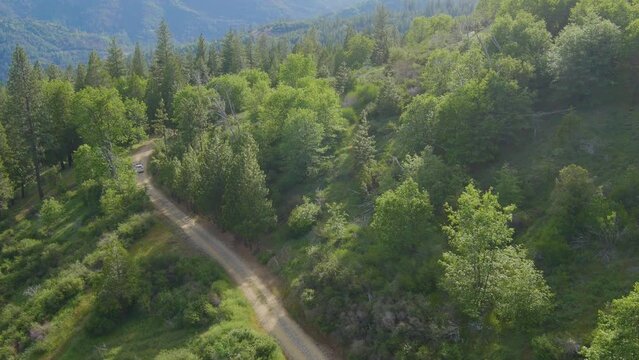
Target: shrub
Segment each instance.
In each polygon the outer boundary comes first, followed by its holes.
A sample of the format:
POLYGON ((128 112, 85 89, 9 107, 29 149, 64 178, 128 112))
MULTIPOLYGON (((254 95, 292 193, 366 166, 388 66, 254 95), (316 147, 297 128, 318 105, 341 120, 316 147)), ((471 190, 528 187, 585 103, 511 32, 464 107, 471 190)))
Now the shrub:
POLYGON ((49 198, 44 201, 40 210, 40 213, 42 224, 47 228, 51 227, 61 216, 63 213, 64 209, 62 204, 54 198, 49 198))
POLYGON ((43 312, 43 315, 54 315, 63 307, 68 303, 68 301, 78 294, 84 289, 85 283, 81 272, 71 270, 64 273, 56 280, 49 283, 37 293, 35 301, 39 306, 43 312))
POLYGON ((187 349, 173 349, 171 350, 164 350, 160 352, 160 354, 155 357, 155 360, 196 360, 201 359, 195 355, 187 349))
POLYGON ((303 203, 295 208, 291 213, 288 220, 288 225, 293 236, 300 236, 308 233, 317 222, 317 218, 321 210, 320 206, 312 202, 306 197, 304 197, 303 203))
POLYGON ((175 271, 179 281, 185 282, 196 281, 202 284, 210 284, 222 277, 220 269, 216 266, 212 264, 208 258, 200 257, 194 257, 192 258, 183 258, 178 261, 175 271))
POLYGON ((246 329, 234 329, 220 336, 215 336, 211 334, 207 334, 203 336, 194 343, 193 348, 195 353, 206 359, 239 359, 270 360, 276 358, 277 346, 274 341, 267 337, 256 333, 252 330, 246 329))
POLYGON ((203 326, 212 324, 222 319, 222 315, 219 309, 213 306, 205 296, 200 296, 196 299, 189 301, 183 313, 183 319, 186 324, 194 326, 203 326))
POLYGON ((137 214, 131 216, 124 222, 119 225, 116 231, 117 236, 125 242, 129 243, 139 239, 143 237, 148 230, 154 225, 154 218, 152 214, 153 213, 146 212, 137 214))
POLYGON ((176 289, 174 290, 166 290, 161 292, 154 298, 152 307, 155 313, 164 319, 169 320, 175 319, 183 309, 187 307, 186 298, 183 293, 176 289))
POLYGON ((563 358, 564 352, 560 345, 549 336, 547 335, 542 335, 532 339, 531 344, 535 357, 535 359, 544 360, 552 360, 559 359, 563 358))
POLYGON ((373 104, 376 102, 380 92, 380 88, 374 84, 370 83, 366 83, 364 84, 358 84, 353 91, 348 94, 345 101, 347 106, 351 106, 358 112, 360 112, 366 108, 369 104, 373 104))

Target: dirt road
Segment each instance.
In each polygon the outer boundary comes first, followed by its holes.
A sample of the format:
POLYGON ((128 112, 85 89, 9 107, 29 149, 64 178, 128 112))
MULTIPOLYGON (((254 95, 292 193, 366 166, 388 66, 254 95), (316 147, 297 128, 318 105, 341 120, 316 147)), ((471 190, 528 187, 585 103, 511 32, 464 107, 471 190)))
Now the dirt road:
MULTIPOLYGON (((255 268, 258 265, 249 263, 233 251, 209 229, 198 222, 196 218, 184 212, 150 182, 148 171, 138 175, 138 183, 147 188, 147 192, 152 202, 157 209, 184 232, 186 238, 216 261, 229 275, 240 288, 253 307, 263 328, 277 340, 288 359, 297 360, 331 359, 335 358, 328 349, 324 348, 308 335, 288 314, 279 300, 269 289, 255 268)), ((146 145, 139 149, 133 156, 133 160, 144 164, 147 169, 147 163, 152 151, 152 146, 146 145)))

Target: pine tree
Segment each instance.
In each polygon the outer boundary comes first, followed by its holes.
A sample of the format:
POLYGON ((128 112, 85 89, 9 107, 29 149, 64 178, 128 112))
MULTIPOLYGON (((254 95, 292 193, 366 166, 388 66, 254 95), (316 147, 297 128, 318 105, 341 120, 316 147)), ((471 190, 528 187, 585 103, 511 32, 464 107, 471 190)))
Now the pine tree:
POLYGON ((362 121, 358 125, 353 140, 353 155, 355 159, 357 168, 361 170, 372 161, 374 160, 376 151, 375 146, 375 139, 370 133, 370 127, 365 114, 364 114, 362 121))
POLYGON ((342 62, 337 71, 336 76, 336 85, 335 83, 336 90, 341 97, 347 92, 351 82, 351 73, 348 67, 345 62, 342 62))
POLYGON ((227 74, 238 73, 244 68, 244 59, 243 48, 239 37, 237 33, 233 31, 229 31, 223 41, 222 48, 222 65, 221 72, 227 74))
POLYGON ((257 45, 255 64, 257 68, 262 70, 268 72, 270 68, 270 64, 269 45, 268 38, 266 34, 261 34, 258 40, 257 45))
POLYGON ((394 79, 391 75, 387 75, 385 78, 379 93, 376 103, 376 109, 378 113, 384 116, 395 115, 401 113, 402 103, 402 98, 400 94, 397 86, 394 79))
POLYGON ((166 111, 165 107, 164 100, 161 100, 151 123, 151 130, 154 135, 161 135, 166 138, 166 128, 170 120, 166 111))
POLYGON ((266 176, 260 167, 257 158, 257 146, 250 134, 237 134, 240 139, 236 139, 232 146, 234 153, 227 176, 226 186, 223 198, 222 219, 225 226, 247 240, 255 240, 260 235, 264 234, 276 224, 276 216, 271 202, 268 198, 269 190, 266 184, 266 176))
POLYGON ((35 80, 39 82, 45 80, 45 75, 42 67, 39 61, 36 60, 34 63, 32 73, 35 80))
POLYGON ((245 44, 246 61, 245 63, 246 67, 251 68, 255 68, 256 66, 256 61, 255 44, 254 40, 252 36, 250 36, 247 40, 245 44))
POLYGON ((131 74, 135 75, 142 78, 146 77, 146 63, 143 54, 138 42, 136 44, 131 64, 131 74))
POLYGON ((80 91, 86 87, 85 82, 87 70, 86 72, 86 66, 81 63, 76 66, 75 75, 74 88, 76 92, 80 91))
POLYGON ((29 63, 27 55, 23 48, 17 46, 14 52, 11 66, 9 72, 8 88, 9 92, 8 111, 10 126, 8 130, 12 132, 8 136, 15 141, 15 150, 20 155, 18 162, 25 162, 30 158, 36 181, 39 196, 42 200, 44 196, 41 174, 41 162, 39 150, 41 146, 43 128, 42 119, 40 115, 41 105, 41 88, 34 70, 29 63))
POLYGON ((70 63, 65 69, 63 76, 63 80, 69 81, 73 83, 74 82, 75 70, 74 68, 70 63))
POLYGON ((118 45, 115 37, 112 37, 108 50, 108 56, 106 62, 106 67, 108 72, 112 79, 117 79, 121 77, 126 75, 126 65, 123 51, 118 45))
POLYGON ((374 21, 374 30, 373 28, 375 45, 372 57, 372 63, 378 66, 386 64, 388 62, 390 54, 390 43, 388 30, 388 26, 390 14, 382 4, 377 9, 374 21))
MULTIPOLYGON (((9 201, 13 198, 13 185, 10 178, 9 171, 5 165, 5 160, 10 159, 10 154, 4 128, 0 121, 0 219, 2 210, 7 209, 9 201)), ((0 116, 4 109, 4 99, 3 92, 0 92, 0 116)))
POLYGON ((157 44, 151 68, 147 96, 148 114, 149 118, 153 118, 157 110, 161 100, 163 100, 168 114, 172 114, 173 97, 182 82, 180 64, 174 50, 170 32, 166 21, 162 21, 157 31, 157 44))
POLYGON ((312 57, 316 60, 318 60, 319 55, 321 47, 317 30, 314 28, 312 28, 306 32, 306 33, 299 43, 295 47, 294 52, 303 54, 312 57))
POLYGON ((205 40, 202 34, 198 39, 196 52, 195 57, 191 66, 191 84, 196 85, 203 85, 207 83, 209 79, 209 70, 207 62, 207 48, 205 40))
POLYGON ((64 160, 69 159, 69 165, 71 166, 71 156, 73 152, 79 144, 74 124, 72 124, 71 109, 74 95, 73 86, 67 81, 57 80, 54 80, 43 83, 43 98, 44 114, 48 128, 49 135, 47 138, 49 141, 46 147, 48 151, 48 157, 53 161, 59 162, 63 170, 65 167, 64 160))
POLYGON ((208 71, 210 76, 215 76, 218 74, 219 68, 219 62, 218 55, 215 44, 211 43, 209 46, 208 56, 207 63, 208 71))
POLYGON ((84 84, 85 87, 99 87, 108 85, 107 77, 107 73, 105 71, 104 66, 97 52, 92 51, 89 57, 84 84))
POLYGON ((61 79, 65 76, 64 75, 62 71, 58 66, 54 64, 50 64, 46 69, 45 71, 47 80, 54 80, 61 79))

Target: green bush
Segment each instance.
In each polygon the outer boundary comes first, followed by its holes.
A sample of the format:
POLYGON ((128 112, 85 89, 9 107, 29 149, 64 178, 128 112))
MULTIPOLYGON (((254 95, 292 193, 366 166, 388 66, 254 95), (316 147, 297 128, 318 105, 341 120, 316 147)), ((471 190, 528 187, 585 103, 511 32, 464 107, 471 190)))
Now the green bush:
POLYGON ((55 222, 59 220, 64 211, 64 208, 62 204, 54 198, 50 198, 45 200, 44 201, 40 209, 40 213, 42 224, 47 228, 51 227, 55 222))
POLYGON ((154 218, 152 214, 153 213, 146 212, 137 214, 131 216, 124 222, 119 225, 116 231, 117 236, 125 242, 130 244, 130 243, 143 237, 146 233, 154 224, 154 218))
POLYGON ((171 350, 163 350, 160 354, 155 357, 155 360, 199 360, 200 358, 192 353, 187 349, 173 349, 171 350))
POLYGON ((181 315, 182 310, 187 307, 187 299, 182 292, 177 289, 167 290, 161 292, 156 295, 153 301, 152 308, 154 312, 164 319, 169 320, 177 319, 179 315, 181 315))
POLYGON ((239 359, 268 360, 275 359, 277 352, 277 346, 275 342, 268 337, 258 334, 252 330, 246 329, 234 329, 218 337, 207 334, 198 339, 193 346, 194 352, 205 359, 239 359))
POLYGON ((97 336, 109 333, 110 331, 114 330, 117 325, 116 321, 106 314, 98 313, 96 312, 91 316, 87 322, 86 328, 88 332, 92 334, 97 336))
POLYGON ((316 223, 321 210, 320 206, 312 202, 304 196, 303 203, 295 208, 291 213, 288 220, 288 225, 292 235, 295 236, 300 236, 309 232, 316 223))
POLYGON ((348 93, 345 100, 346 105, 350 105, 356 110, 354 111, 360 112, 366 108, 370 104, 376 103, 378 97, 380 92, 380 88, 374 84, 370 83, 363 84, 357 84, 354 90, 348 93))
POLYGON ((193 326, 205 326, 220 321, 223 317, 219 309, 213 306, 206 296, 199 296, 197 299, 190 299, 183 313, 183 319, 186 324, 193 326))
POLYGON ((547 335, 542 335, 532 339, 531 344, 532 349, 536 360, 557 360, 563 358, 564 352, 560 345, 549 336, 547 335))
POLYGON ((36 304, 39 304, 44 314, 53 316, 63 307, 66 305, 69 300, 77 295, 84 289, 85 283, 84 279, 78 274, 68 274, 63 276, 39 291, 35 300, 36 304))

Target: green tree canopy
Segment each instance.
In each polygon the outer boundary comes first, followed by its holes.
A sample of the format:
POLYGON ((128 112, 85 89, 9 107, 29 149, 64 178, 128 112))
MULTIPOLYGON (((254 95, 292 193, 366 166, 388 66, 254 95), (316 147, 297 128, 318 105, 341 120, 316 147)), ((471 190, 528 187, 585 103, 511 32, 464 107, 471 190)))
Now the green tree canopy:
POLYGON ((552 294, 543 277, 542 273, 538 271, 523 249, 511 246, 514 230, 507 225, 511 220, 514 207, 502 207, 492 192, 481 193, 470 183, 458 201, 458 210, 448 209, 449 224, 443 227, 449 238, 450 251, 445 253, 441 262, 444 268, 443 286, 466 314, 471 317, 480 318, 492 309, 501 320, 527 323, 541 320, 550 310, 552 294))
POLYGON ((115 151, 117 147, 125 145, 129 142, 134 133, 134 124, 126 116, 126 108, 117 91, 112 88, 88 88, 76 94, 73 106, 73 117, 79 134, 86 143, 101 150, 104 158, 108 162, 112 177, 116 176, 117 171, 115 151))
POLYGON ((108 55, 106 61, 106 68, 108 72, 112 79, 117 79, 126 75, 127 71, 127 67, 125 61, 124 54, 122 50, 119 46, 114 36, 110 42, 108 50, 108 55))
POLYGON ((615 300, 604 310, 600 312, 597 327, 594 332, 592 341, 589 347, 583 347, 582 354, 589 360, 620 359, 634 359, 639 358, 639 322, 639 282, 630 293, 625 297, 615 300))
POLYGON ((316 76, 316 65, 313 58, 300 54, 290 54, 282 64, 280 67, 279 78, 280 83, 294 87, 299 87, 300 80, 308 77, 313 78, 316 76))
POLYGON ((19 164, 30 163, 34 171, 39 197, 44 199, 43 183, 41 177, 41 161, 40 150, 43 146, 47 129, 46 118, 42 113, 43 102, 40 81, 33 69, 23 48, 16 46, 9 71, 8 90, 9 97, 6 112, 8 116, 6 129, 16 164, 14 173, 23 173, 16 177, 24 178, 19 182, 25 184, 26 171, 18 171, 18 169, 26 170, 24 165, 19 164))
POLYGON ((191 144, 198 134, 214 124, 216 117, 216 111, 214 105, 219 98, 218 94, 214 90, 199 86, 186 86, 176 93, 174 103, 174 115, 181 138, 184 146, 191 144))
POLYGON ((349 37, 346 46, 345 50, 346 62, 349 67, 353 69, 357 69, 370 62, 370 61, 375 44, 374 40, 363 34, 356 34, 356 35, 349 37))
POLYGON ((620 55, 621 32, 617 26, 608 20, 592 16, 585 19, 582 25, 573 24, 567 25, 556 39, 550 54, 550 68, 554 76, 554 81, 557 87, 569 96, 580 97, 588 97, 610 86, 615 80, 616 65, 620 55))
POLYGON ((251 101, 251 91, 249 83, 244 76, 237 74, 226 74, 214 78, 209 82, 208 87, 216 91, 224 102, 226 111, 231 114, 243 112, 251 101))
POLYGON ((433 225, 433 210, 428 193, 419 189, 417 183, 410 178, 401 184, 397 189, 387 191, 376 200, 374 214, 371 227, 380 247, 387 250, 387 254, 392 257, 400 257, 404 254, 414 252, 421 243, 427 241, 433 225))
POLYGON ((324 136, 324 129, 322 124, 318 122, 317 115, 314 111, 307 109, 296 109, 290 111, 283 127, 282 141, 279 149, 283 163, 283 167, 293 183, 296 183, 317 172, 317 167, 325 150, 323 146, 324 136))
POLYGON ((418 17, 414 18, 406 36, 406 43, 413 45, 419 45, 434 41, 436 36, 448 36, 451 32, 455 23, 454 19, 449 15, 445 14, 441 14, 431 17, 418 17))
POLYGON ((173 114, 173 97, 183 82, 181 65, 175 52, 169 29, 167 24, 164 20, 160 25, 157 31, 157 43, 151 67, 147 94, 148 118, 152 119, 155 115, 161 101, 165 101, 166 111, 171 117, 173 114))
POLYGON ((494 39, 493 45, 495 45, 500 53, 522 60, 534 65, 537 72, 542 72, 546 71, 547 65, 547 54, 552 43, 551 35, 546 29, 545 21, 536 19, 533 15, 525 12, 519 12, 514 18, 509 15, 506 15, 497 17, 491 27, 490 32, 494 39))
POLYGON ((444 97, 439 105, 433 133, 435 149, 443 151, 450 160, 462 164, 477 164, 492 160, 497 153, 501 145, 516 142, 516 133, 528 127, 527 115, 531 110, 531 100, 529 94, 520 88, 516 82, 505 79, 491 71, 482 80, 472 80, 456 91, 444 97))

